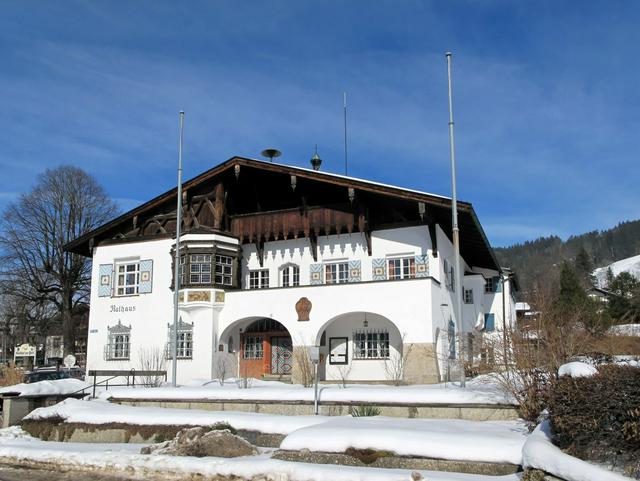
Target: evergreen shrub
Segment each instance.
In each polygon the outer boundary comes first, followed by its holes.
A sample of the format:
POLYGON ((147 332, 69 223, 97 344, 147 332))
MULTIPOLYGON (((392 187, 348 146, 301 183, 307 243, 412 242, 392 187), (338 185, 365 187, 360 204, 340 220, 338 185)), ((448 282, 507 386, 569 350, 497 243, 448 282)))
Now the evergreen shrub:
POLYGON ((640 476, 640 368, 630 366, 600 365, 598 374, 591 377, 573 378, 566 376, 557 379, 549 393, 548 408, 550 420, 555 438, 554 442, 568 453, 587 460, 605 463, 625 468, 627 474, 640 476))

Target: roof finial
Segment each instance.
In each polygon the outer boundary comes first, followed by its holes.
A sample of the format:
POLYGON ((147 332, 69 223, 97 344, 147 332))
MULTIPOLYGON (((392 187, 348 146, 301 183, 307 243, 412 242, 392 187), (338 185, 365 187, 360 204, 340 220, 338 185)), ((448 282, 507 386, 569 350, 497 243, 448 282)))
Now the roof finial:
POLYGON ((311 159, 310 160, 312 166, 314 170, 319 171, 322 161, 318 154, 317 147, 317 143, 315 146, 315 152, 311 159))

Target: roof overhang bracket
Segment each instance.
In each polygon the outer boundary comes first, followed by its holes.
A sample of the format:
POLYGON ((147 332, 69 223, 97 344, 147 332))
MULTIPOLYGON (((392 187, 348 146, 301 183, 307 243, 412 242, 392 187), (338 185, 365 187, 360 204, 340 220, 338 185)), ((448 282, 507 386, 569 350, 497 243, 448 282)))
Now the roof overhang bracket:
POLYGON ((257 252, 258 261, 261 268, 264 267, 264 240, 261 236, 255 243, 257 252))
POLYGON ((313 258, 314 262, 317 262, 317 255, 318 245, 316 232, 312 230, 309 234, 308 237, 309 240, 311 253, 313 258))
POLYGON ((429 233, 431 241, 432 249, 432 253, 434 258, 437 258, 438 256, 437 233, 437 228, 436 230, 437 225, 433 222, 430 222, 428 226, 429 233))

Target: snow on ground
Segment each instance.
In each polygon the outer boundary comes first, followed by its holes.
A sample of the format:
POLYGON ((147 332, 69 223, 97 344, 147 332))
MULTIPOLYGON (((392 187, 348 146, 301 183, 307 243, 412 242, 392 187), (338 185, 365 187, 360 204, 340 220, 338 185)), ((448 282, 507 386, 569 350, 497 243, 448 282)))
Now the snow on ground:
POLYGON ((640 336, 640 324, 622 324, 618 325, 611 326, 608 330, 608 334, 612 335, 623 336, 640 336))
POLYGON ((50 395, 64 395, 74 393, 91 386, 91 384, 85 382, 74 378, 65 379, 41 381, 27 384, 25 383, 0 388, 0 394, 4 394, 15 393, 21 396, 50 395))
POLYGON ((640 255, 618 260, 607 266, 595 269, 593 273, 595 276, 599 287, 605 287, 608 267, 609 269, 610 267, 615 277, 622 272, 628 272, 639 280, 640 278, 640 255))
POLYGON ((182 425, 205 426, 225 422, 237 429, 253 430, 268 433, 287 434, 303 427, 325 422, 330 418, 323 416, 293 416, 223 411, 214 411, 152 407, 134 407, 115 404, 100 400, 87 401, 74 399, 67 399, 55 405, 36 409, 26 416, 25 420, 38 420, 59 417, 70 423, 104 424, 109 423, 123 423, 137 425, 182 425))
MULTIPOLYGON (((319 389, 319 402, 363 402, 383 404, 388 403, 461 404, 515 404, 511 398, 486 377, 481 376, 467 382, 466 388, 462 388, 452 383, 425 385, 397 386, 373 385, 348 385, 345 389, 338 385, 322 385, 319 389)), ((217 381, 193 381, 184 386, 151 388, 130 387, 126 388, 112 388, 99 394, 102 399, 158 399, 185 400, 190 399, 235 400, 314 401, 314 389, 273 381, 254 380, 251 388, 240 389, 234 380, 227 380, 222 387, 217 381)))
POLYGON ((330 452, 344 452, 348 447, 365 448, 394 451, 399 454, 457 460, 520 463, 522 447, 528 431, 523 423, 515 422, 478 422, 458 420, 439 420, 372 417, 287 416, 255 413, 225 412, 149 407, 135 407, 118 405, 99 400, 91 401, 68 399, 56 405, 38 409, 26 416, 27 421, 62 417, 66 422, 95 424, 122 423, 138 425, 209 425, 225 421, 235 428, 288 435, 282 443, 281 449, 307 449, 330 452))
POLYGON ((350 447, 364 449, 368 448, 390 451, 402 455, 466 461, 501 462, 520 465, 522 461, 522 450, 528 431, 523 422, 480 422, 457 420, 423 419, 407 419, 383 417, 342 417, 332 419, 326 422, 299 429, 288 435, 281 444, 281 449, 297 450, 306 449, 327 452, 343 452, 350 447))
MULTIPOLYGON (((410 481, 412 471, 406 470, 308 464, 268 459, 268 454, 249 457, 231 458, 219 458, 207 457, 201 458, 158 455, 144 455, 134 452, 134 447, 137 451, 141 445, 112 445, 48 442, 29 437, 18 428, 0 429, 0 458, 14 458, 36 462, 58 463, 66 468, 97 468, 115 470, 125 470, 129 473, 145 474, 155 472, 164 476, 179 474, 183 475, 198 474, 206 476, 236 476, 248 479, 254 476, 261 476, 274 481, 410 481)), ((432 481, 519 481, 519 475, 489 476, 429 471, 420 471, 425 480, 432 481)))
POLYGON ((558 371, 558 377, 569 376, 573 378, 584 377, 590 377, 598 373, 597 369, 591 365, 585 362, 578 361, 574 361, 561 365, 558 371))
POLYGON ((523 449, 523 466, 543 470, 568 481, 629 481, 629 478, 571 456, 563 452, 551 443, 551 432, 549 422, 544 422, 537 427, 532 434, 528 436, 523 449))

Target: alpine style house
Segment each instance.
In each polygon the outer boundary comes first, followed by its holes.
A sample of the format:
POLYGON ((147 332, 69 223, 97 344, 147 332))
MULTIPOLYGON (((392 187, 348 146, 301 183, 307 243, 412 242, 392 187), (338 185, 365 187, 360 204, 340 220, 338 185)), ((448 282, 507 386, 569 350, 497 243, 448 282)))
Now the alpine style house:
POLYGON ((93 258, 87 369, 111 370, 140 369, 142 357, 160 353, 171 363, 172 349, 174 269, 179 268, 178 384, 196 378, 236 377, 300 381, 304 378, 309 352, 319 353, 319 380, 424 383, 437 382, 447 376, 452 360, 462 352, 469 362, 480 358, 483 338, 516 321, 511 283, 499 264, 470 203, 458 202, 464 292, 462 341, 465 349, 459 351, 454 313, 454 253, 452 243, 451 202, 449 198, 313 170, 235 156, 183 184, 183 216, 179 266, 174 265, 177 192, 176 187, 66 245, 66 250, 93 258))

